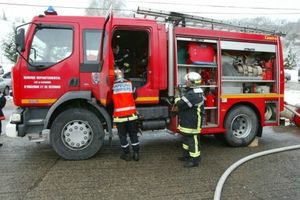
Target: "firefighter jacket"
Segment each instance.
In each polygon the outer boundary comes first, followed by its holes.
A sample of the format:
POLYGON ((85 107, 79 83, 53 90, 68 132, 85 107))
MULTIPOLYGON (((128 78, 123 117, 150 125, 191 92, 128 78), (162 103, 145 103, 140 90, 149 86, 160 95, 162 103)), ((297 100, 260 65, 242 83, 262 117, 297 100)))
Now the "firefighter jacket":
MULTIPOLYGON (((6 99, 4 95, 5 94, 0 94, 0 120, 5 120, 5 118, 4 114, 2 110, 4 107, 6 103, 6 99)), ((0 133, 1 135, 1 131, 0 133)))
POLYGON ((130 62, 131 64, 131 60, 130 51, 127 49, 125 49, 125 50, 121 52, 116 55, 115 56, 115 64, 116 66, 114 67, 118 67, 118 68, 123 70, 125 75, 129 73, 130 73, 131 69, 130 62))
POLYGON ((179 124, 177 128, 178 128, 180 132, 188 134, 198 134, 201 132, 202 120, 202 113, 204 109, 204 105, 203 103, 204 101, 203 92, 201 88, 188 88, 188 89, 185 94, 180 98, 176 98, 175 100, 175 104, 178 108, 178 112, 179 124))
POLYGON ((113 112, 114 122, 123 122, 135 120, 138 118, 136 112, 136 110, 134 98, 134 90, 131 82, 126 80, 126 79, 121 78, 123 79, 118 79, 114 82, 113 89, 113 93, 112 97, 114 104, 114 114, 113 112))

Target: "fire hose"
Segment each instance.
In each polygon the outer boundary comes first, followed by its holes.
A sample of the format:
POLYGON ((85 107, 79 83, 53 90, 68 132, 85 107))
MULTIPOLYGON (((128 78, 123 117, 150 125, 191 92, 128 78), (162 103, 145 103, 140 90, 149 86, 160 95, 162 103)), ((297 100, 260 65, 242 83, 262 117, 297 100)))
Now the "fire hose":
MULTIPOLYGON (((241 165, 250 160, 263 156, 271 154, 278 153, 285 151, 300 149, 300 145, 292 145, 294 146, 290 146, 279 148, 273 149, 260 152, 250 155, 239 160, 230 166, 222 175, 217 184, 216 189, 214 195, 214 200, 220 200, 223 186, 226 180, 231 173, 241 165)), ((293 105, 286 102, 285 103, 284 107, 294 115, 292 117, 296 125, 300 127, 300 106, 298 105, 293 105)))
POLYGON ((260 152, 250 155, 239 160, 230 166, 222 175, 217 184, 214 195, 214 200, 220 200, 221 196, 222 189, 225 182, 229 175, 237 168, 244 163, 255 158, 271 154, 278 153, 285 151, 300 149, 300 145, 293 145, 291 146, 290 146, 278 148, 273 149, 260 152))
POLYGON ((300 127, 300 105, 293 105, 286 102, 285 103, 284 107, 293 115, 286 114, 288 113, 283 113, 283 116, 293 121, 294 121, 295 125, 298 125, 296 126, 300 127))
MULTIPOLYGON (((298 117, 300 117, 300 113, 297 112, 289 107, 287 106, 297 107, 297 106, 290 104, 289 104, 285 102, 286 106, 285 104, 285 108, 292 112, 294 114, 298 117)), ((299 108, 300 108, 300 107, 299 106, 299 108)))

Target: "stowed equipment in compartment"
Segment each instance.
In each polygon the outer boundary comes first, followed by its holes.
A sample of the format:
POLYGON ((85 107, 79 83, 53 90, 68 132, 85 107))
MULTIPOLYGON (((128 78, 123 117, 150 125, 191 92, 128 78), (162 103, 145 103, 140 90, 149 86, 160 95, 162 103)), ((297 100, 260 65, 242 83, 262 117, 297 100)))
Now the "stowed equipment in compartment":
POLYGON ((177 83, 181 88, 185 88, 185 82, 184 77, 187 73, 192 72, 196 72, 200 74, 202 79, 200 86, 204 92, 204 96, 206 97, 205 106, 205 115, 203 121, 203 127, 216 127, 218 123, 218 117, 217 119, 218 111, 218 90, 217 83, 218 78, 217 55, 217 40, 212 40, 206 39, 177 37, 177 83))

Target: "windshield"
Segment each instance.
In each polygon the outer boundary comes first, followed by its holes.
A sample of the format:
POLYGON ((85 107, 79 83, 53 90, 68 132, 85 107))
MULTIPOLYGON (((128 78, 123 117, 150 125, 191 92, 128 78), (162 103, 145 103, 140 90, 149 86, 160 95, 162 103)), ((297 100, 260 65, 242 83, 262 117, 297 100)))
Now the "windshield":
POLYGON ((70 56, 72 54, 73 42, 73 33, 72 29, 62 28, 44 28, 40 29, 37 29, 34 36, 31 47, 30 52, 29 59, 29 63, 34 66, 47 67, 59 62, 70 56))

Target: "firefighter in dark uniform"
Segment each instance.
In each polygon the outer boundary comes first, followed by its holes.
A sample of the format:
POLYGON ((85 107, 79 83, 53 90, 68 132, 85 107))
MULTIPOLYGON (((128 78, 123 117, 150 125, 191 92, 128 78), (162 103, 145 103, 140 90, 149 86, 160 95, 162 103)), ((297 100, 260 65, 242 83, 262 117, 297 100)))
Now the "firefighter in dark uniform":
POLYGON ((127 135, 129 135, 133 152, 133 157, 132 155, 133 160, 138 161, 139 159, 139 142, 137 134, 138 133, 137 120, 138 118, 134 98, 134 89, 131 82, 125 79, 123 72, 119 69, 115 69, 115 81, 113 87, 113 93, 112 97, 114 105, 114 109, 113 118, 115 124, 116 124, 120 141, 121 146, 123 153, 120 158, 127 161, 131 161, 130 145, 127 139, 127 135))
POLYGON ((183 141, 182 145, 183 149, 183 156, 178 159, 186 162, 183 167, 195 167, 199 165, 200 159, 200 153, 199 142, 198 137, 201 131, 202 119, 201 115, 204 108, 204 102, 203 91, 199 86, 201 82, 201 75, 195 72, 191 72, 187 74, 186 73, 185 78, 187 89, 184 95, 175 99, 175 105, 178 111, 179 124, 177 128, 182 133, 183 137, 183 141))
MULTIPOLYGON (((4 114, 2 110, 4 107, 6 103, 6 99, 4 93, 0 93, 0 137, 2 133, 2 120, 5 120, 5 118, 4 114)), ((0 147, 3 146, 2 142, 1 144, 0 142, 0 147)))
POLYGON ((120 69, 123 70, 125 78, 130 78, 131 70, 131 58, 132 60, 129 49, 125 49, 121 50, 119 45, 115 45, 113 49, 114 57, 115 66, 120 69))

